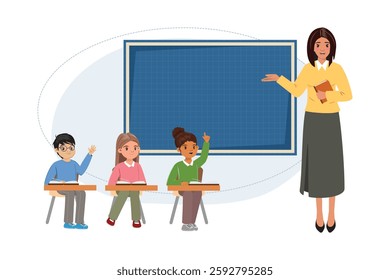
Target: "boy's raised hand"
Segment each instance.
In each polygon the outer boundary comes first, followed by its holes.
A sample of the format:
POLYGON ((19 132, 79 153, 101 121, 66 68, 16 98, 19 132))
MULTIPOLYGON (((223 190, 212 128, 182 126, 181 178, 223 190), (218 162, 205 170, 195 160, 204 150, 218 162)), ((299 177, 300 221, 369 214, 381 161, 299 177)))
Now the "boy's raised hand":
POLYGON ((92 155, 96 150, 96 146, 95 145, 91 145, 88 149, 90 155, 91 154, 92 155))
POLYGON ((205 131, 203 137, 203 138, 206 143, 208 143, 210 140, 210 136, 206 135, 205 131))

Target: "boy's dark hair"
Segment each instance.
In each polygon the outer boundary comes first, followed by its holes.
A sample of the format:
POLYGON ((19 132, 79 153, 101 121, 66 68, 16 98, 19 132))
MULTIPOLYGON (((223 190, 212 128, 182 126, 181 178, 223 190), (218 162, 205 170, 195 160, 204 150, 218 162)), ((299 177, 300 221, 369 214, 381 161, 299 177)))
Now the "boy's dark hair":
POLYGON ((71 135, 67 133, 64 133, 57 135, 53 143, 54 148, 57 150, 60 144, 62 145, 66 143, 69 144, 75 145, 75 141, 72 135, 71 135))

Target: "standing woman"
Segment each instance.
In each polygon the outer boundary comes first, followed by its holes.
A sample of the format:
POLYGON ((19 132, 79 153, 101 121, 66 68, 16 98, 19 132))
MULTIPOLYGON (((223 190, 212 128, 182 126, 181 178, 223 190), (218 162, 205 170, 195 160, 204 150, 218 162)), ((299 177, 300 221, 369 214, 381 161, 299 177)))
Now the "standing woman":
POLYGON ((325 227, 322 209, 322 198, 329 197, 329 212, 326 226, 328 231, 332 232, 336 226, 334 210, 335 206, 335 197, 344 191, 344 171, 342 141, 338 102, 352 100, 352 94, 348 80, 341 66, 333 61, 336 51, 336 41, 332 33, 324 27, 315 29, 310 35, 307 44, 307 52, 310 63, 305 65, 294 83, 283 76, 275 74, 268 74, 261 81, 266 82, 275 81, 294 96, 299 97, 307 89, 308 96, 304 121, 303 136, 301 182, 300 193, 308 192, 309 196, 316 198, 317 214, 315 225, 318 231, 322 232, 325 227), (333 89, 325 91, 316 91, 314 87, 326 80, 329 81, 333 89))

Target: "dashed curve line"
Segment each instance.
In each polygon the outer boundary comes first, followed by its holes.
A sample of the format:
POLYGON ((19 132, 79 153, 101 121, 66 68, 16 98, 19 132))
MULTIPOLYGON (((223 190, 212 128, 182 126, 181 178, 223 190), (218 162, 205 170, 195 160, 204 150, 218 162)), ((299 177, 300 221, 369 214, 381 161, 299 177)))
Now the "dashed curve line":
MULTIPOLYGON (((137 31, 131 32, 116 36, 110 38, 96 43, 89 46, 76 53, 66 60, 55 69, 46 81, 43 86, 39 95, 37 105, 37 119, 40 130, 44 138, 51 148, 52 145, 47 137, 44 132, 41 124, 40 115, 40 102, 45 89, 47 85, 53 76, 66 64, 73 59, 79 55, 92 48, 107 42, 113 40, 126 36, 133 35, 146 32, 166 30, 185 29, 205 30, 212 31, 216 31, 223 32, 246 37, 257 40, 260 40, 257 38, 252 36, 237 32, 214 28, 200 27, 163 27, 159 28, 154 28, 137 31)), ((220 191, 223 192, 240 189, 252 186, 263 182, 271 179, 287 171, 292 168, 296 165, 302 161, 300 161, 295 164, 284 170, 270 177, 264 179, 247 185, 220 191)), ((103 182, 108 182, 107 180, 99 177, 88 172, 86 174, 103 182)), ((170 193, 164 192, 152 192, 158 194, 168 194, 170 193)))
MULTIPOLYGON (((289 167, 288 168, 281 171, 280 172, 268 177, 256 182, 248 184, 241 186, 229 188, 219 191, 211 191, 207 193, 209 194, 219 194, 224 192, 235 191, 239 189, 243 189, 251 187, 258 184, 261 184, 274 178, 292 169, 301 163, 301 160, 299 160, 299 161, 289 167)), ((150 194, 161 194, 165 195, 168 194, 172 194, 169 192, 162 192, 154 191, 150 194)))

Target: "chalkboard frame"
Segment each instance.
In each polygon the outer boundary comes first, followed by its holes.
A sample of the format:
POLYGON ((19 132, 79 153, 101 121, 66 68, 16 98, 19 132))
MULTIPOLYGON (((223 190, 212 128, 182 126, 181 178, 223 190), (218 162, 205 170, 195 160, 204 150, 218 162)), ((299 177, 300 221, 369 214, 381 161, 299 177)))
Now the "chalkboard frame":
MULTIPOLYGON (((296 54, 296 40, 124 40, 124 85, 123 112, 124 116, 123 121, 124 132, 131 132, 130 109, 131 92, 130 91, 130 60, 129 62, 131 47, 148 46, 160 46, 164 47, 169 46, 181 46, 185 47, 204 46, 265 46, 286 47, 290 48, 290 60, 285 62, 291 64, 287 67, 291 67, 291 76, 286 78, 295 81, 297 69, 296 63, 297 59, 296 54)), ((297 130, 296 119, 296 113, 297 101, 295 97, 289 95, 291 99, 290 102, 291 105, 287 113, 290 114, 289 118, 291 122, 290 127, 290 147, 286 149, 233 149, 214 150, 211 145, 210 155, 297 155, 296 130, 297 130)), ((173 144, 168 149, 142 149, 140 154, 149 155, 177 155, 178 153, 173 144)), ((202 141, 198 138, 200 149, 202 141)), ((279 87, 276 83, 274 87, 279 87)), ((201 134, 196 136, 200 138, 201 134)), ((259 76, 259 84, 261 78, 259 76)))

